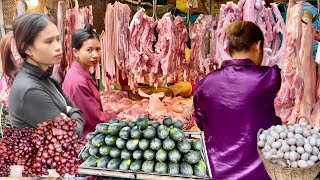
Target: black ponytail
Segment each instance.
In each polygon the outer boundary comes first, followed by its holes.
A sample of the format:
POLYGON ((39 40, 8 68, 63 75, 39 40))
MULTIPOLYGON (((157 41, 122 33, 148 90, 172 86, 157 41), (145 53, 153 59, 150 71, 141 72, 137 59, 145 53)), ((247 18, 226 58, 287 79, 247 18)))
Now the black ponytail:
POLYGON ((95 38, 99 40, 99 35, 93 30, 93 26, 90 24, 86 24, 84 28, 76 30, 74 34, 73 33, 72 42, 72 47, 78 50, 82 47, 84 41, 88 40, 89 39, 95 38))

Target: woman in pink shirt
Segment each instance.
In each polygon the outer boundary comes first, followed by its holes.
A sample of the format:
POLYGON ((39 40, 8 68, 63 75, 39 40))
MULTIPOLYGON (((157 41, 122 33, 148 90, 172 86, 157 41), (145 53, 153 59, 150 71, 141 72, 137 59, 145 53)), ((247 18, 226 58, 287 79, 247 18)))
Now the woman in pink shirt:
POLYGON ((63 85, 63 89, 66 95, 75 103, 78 108, 82 110, 85 120, 85 125, 83 133, 83 138, 90 132, 95 131, 95 126, 99 123, 104 122, 108 122, 111 118, 115 117, 115 114, 107 114, 102 110, 102 106, 99 92, 97 88, 98 85, 97 82, 89 71, 89 68, 95 66, 100 60, 101 55, 100 50, 100 46, 99 37, 97 33, 93 30, 92 25, 88 24, 82 29, 79 29, 73 34, 72 41, 73 52, 76 59, 72 64, 70 69, 67 72, 63 85))

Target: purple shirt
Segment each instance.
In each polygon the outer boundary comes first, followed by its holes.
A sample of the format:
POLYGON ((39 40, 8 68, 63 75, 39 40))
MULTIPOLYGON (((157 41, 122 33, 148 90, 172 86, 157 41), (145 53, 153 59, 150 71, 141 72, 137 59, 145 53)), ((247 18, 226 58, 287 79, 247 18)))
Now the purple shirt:
POLYGON ((211 171, 214 179, 229 180, 229 179, 244 180, 258 180, 270 179, 267 174, 257 152, 257 133, 260 128, 266 129, 273 125, 281 124, 281 119, 275 116, 274 101, 276 95, 280 88, 281 81, 280 70, 277 66, 270 67, 264 66, 256 66, 250 59, 241 59, 237 60, 223 61, 222 68, 209 74, 198 83, 196 91, 194 95, 194 109, 195 107, 194 117, 200 129, 204 131, 207 150, 211 167, 211 171))
POLYGON ((63 85, 63 90, 68 98, 74 102, 78 108, 82 110, 85 120, 85 125, 83 133, 83 137, 85 137, 87 133, 95 131, 95 127, 98 123, 105 122, 109 121, 110 118, 115 117, 115 114, 107 114, 103 112, 101 103, 100 94, 97 88, 97 83, 93 76, 82 67, 77 61, 73 61, 71 68, 67 72, 63 85))

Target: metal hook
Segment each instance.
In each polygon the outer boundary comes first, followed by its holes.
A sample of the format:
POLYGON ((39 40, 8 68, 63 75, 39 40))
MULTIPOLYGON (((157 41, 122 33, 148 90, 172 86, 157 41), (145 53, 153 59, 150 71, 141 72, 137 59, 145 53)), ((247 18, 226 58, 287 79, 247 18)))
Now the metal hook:
POLYGON ((157 9, 157 0, 153 0, 153 16, 152 17, 156 20, 158 20, 157 15, 157 11, 156 13, 157 9))

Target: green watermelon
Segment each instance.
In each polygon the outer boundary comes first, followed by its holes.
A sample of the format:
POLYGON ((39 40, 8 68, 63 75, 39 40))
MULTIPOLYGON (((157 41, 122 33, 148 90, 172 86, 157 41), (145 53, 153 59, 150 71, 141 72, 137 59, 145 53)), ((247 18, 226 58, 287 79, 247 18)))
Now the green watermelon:
POLYGON ((132 162, 132 160, 130 159, 126 159, 122 161, 119 167, 120 170, 128 170, 129 169, 132 162))
POLYGON ((153 161, 145 161, 142 165, 142 169, 141 170, 147 173, 150 173, 154 171, 155 162, 153 161))
POLYGON ((121 153, 121 159, 127 159, 125 160, 130 159, 131 159, 132 155, 132 152, 126 149, 123 149, 121 153))
POLYGON ((185 139, 184 139, 178 143, 177 148, 181 153, 188 153, 191 149, 191 144, 185 139))
POLYGON ((122 126, 118 123, 112 123, 114 124, 110 124, 108 128, 108 134, 115 135, 113 136, 118 136, 120 131, 122 128, 122 126))
POLYGON ((122 162, 120 158, 115 158, 113 159, 112 159, 108 162, 107 167, 109 169, 118 169, 121 163, 122 162))
POLYGON ((109 156, 103 156, 98 160, 97 165, 97 167, 100 168, 106 168, 106 167, 108 163, 111 159, 111 157, 109 156))
POLYGON ((142 133, 139 129, 138 126, 136 126, 132 128, 130 133, 131 137, 131 138, 136 139, 140 139, 142 135, 142 133))
POLYGON ((169 160, 172 162, 177 163, 181 158, 181 153, 176 149, 172 149, 174 150, 169 151, 168 156, 169 160))
POLYGON ((131 128, 129 127, 124 127, 120 130, 119 135, 119 137, 123 139, 129 139, 130 137, 131 128))
POLYGON ((108 134, 108 130, 109 124, 107 123, 100 123, 96 125, 96 130, 100 133, 106 135, 108 134))
POLYGON ((180 120, 178 120, 174 122, 173 127, 177 128, 182 130, 184 127, 184 123, 180 120))
POLYGON ((139 147, 141 150, 145 150, 149 148, 150 141, 146 139, 141 139, 139 142, 139 147))
POLYGON ((155 128, 151 126, 149 126, 143 131, 143 135, 145 139, 152 139, 156 136, 156 132, 157 132, 155 128))
POLYGON ((187 153, 185 154, 184 155, 184 159, 188 164, 192 165, 197 163, 201 158, 199 155, 199 152, 191 150, 187 153))
POLYGON ((99 152, 99 148, 95 146, 91 146, 89 149, 89 154, 93 156, 100 156, 99 152))
POLYGON ((167 173, 167 168, 168 170, 167 164, 163 162, 157 162, 155 166, 155 172, 158 173, 163 174, 167 173))
POLYGON ((162 148, 160 149, 156 152, 156 156, 155 156, 157 161, 162 162, 164 162, 167 158, 167 151, 166 151, 162 148))
POLYGON ((99 158, 98 158, 94 156, 89 156, 91 157, 88 157, 84 163, 85 165, 85 167, 96 167, 98 162, 99 158))
POLYGON ((191 165, 185 162, 182 162, 180 165, 180 173, 186 176, 192 176, 193 174, 193 169, 191 165))
POLYGON ((113 136, 109 134, 109 136, 108 134, 105 138, 105 144, 111 146, 115 146, 116 145, 117 137, 113 136))
POLYGON ((169 137, 169 131, 168 127, 164 125, 160 125, 157 129, 157 133, 158 139, 159 137, 162 141, 163 140, 169 137))
POLYGON ((138 148, 139 143, 139 139, 131 139, 127 142, 126 146, 128 150, 133 151, 137 150, 138 148))
POLYGON ((127 121, 120 121, 118 122, 120 126, 124 127, 129 126, 129 122, 127 121))
POLYGON ((129 127, 132 128, 135 126, 136 126, 136 121, 132 121, 130 122, 129 123, 129 127))
POLYGON ((104 145, 100 147, 99 152, 102 156, 106 156, 110 154, 110 152, 113 147, 112 146, 104 145))
POLYGON ((116 141, 116 147, 120 148, 118 149, 122 149, 126 148, 126 146, 127 140, 120 138, 119 137, 116 141))
POLYGON ((142 159, 143 155, 143 151, 139 149, 137 150, 135 150, 132 155, 133 159, 137 160, 142 159))
POLYGON ((110 156, 113 158, 120 158, 121 157, 121 153, 122 151, 116 147, 113 147, 110 152, 110 156))
POLYGON ((162 147, 162 143, 160 139, 159 138, 155 138, 151 140, 150 145, 150 149, 154 150, 158 150, 162 147))
POLYGON ((143 114, 141 116, 140 114, 136 120, 136 125, 140 128, 138 129, 143 130, 147 128, 148 126, 148 122, 149 120, 147 115, 143 114))
POLYGON ((130 170, 135 171, 140 171, 142 167, 142 160, 135 160, 131 163, 130 168, 130 170))
POLYGON ((152 126, 157 129, 160 125, 161 124, 157 121, 155 121, 151 123, 151 127, 152 126))
POLYGON ((120 120, 116 118, 111 118, 113 119, 110 119, 108 123, 111 124, 115 123, 119 123, 120 120))
POLYGON ((165 117, 163 120, 163 125, 164 125, 170 128, 173 124, 173 119, 170 117, 165 117))
POLYGON ((146 160, 153 160, 155 156, 155 151, 148 149, 144 151, 143 156, 146 160))
POLYGON ((168 151, 169 151, 175 148, 175 143, 172 139, 168 138, 164 140, 162 144, 163 149, 167 150, 168 151))
POLYGON ((180 129, 176 128, 172 128, 172 130, 171 128, 169 132, 170 134, 170 138, 177 142, 179 142, 184 139, 185 135, 183 131, 180 129))
POLYGON ((191 146, 193 150, 197 151, 201 151, 203 147, 203 144, 201 140, 199 139, 193 139, 191 143, 191 146))
POLYGON ((201 177, 205 177, 207 175, 207 171, 206 164, 205 165, 204 161, 201 160, 199 161, 194 165, 193 166, 193 171, 195 175, 201 177))
POLYGON ((91 156, 89 152, 89 148, 86 149, 82 152, 81 157, 82 160, 86 160, 87 158, 91 156))
POLYGON ((86 137, 87 140, 90 144, 92 140, 95 136, 99 134, 99 132, 90 132, 92 133, 88 133, 86 137))
POLYGON ((173 175, 178 175, 179 173, 179 164, 177 163, 169 162, 168 165, 168 174, 173 175))
POLYGON ((99 134, 95 136, 92 140, 92 145, 98 147, 100 147, 105 144, 105 135, 101 134, 99 134))

